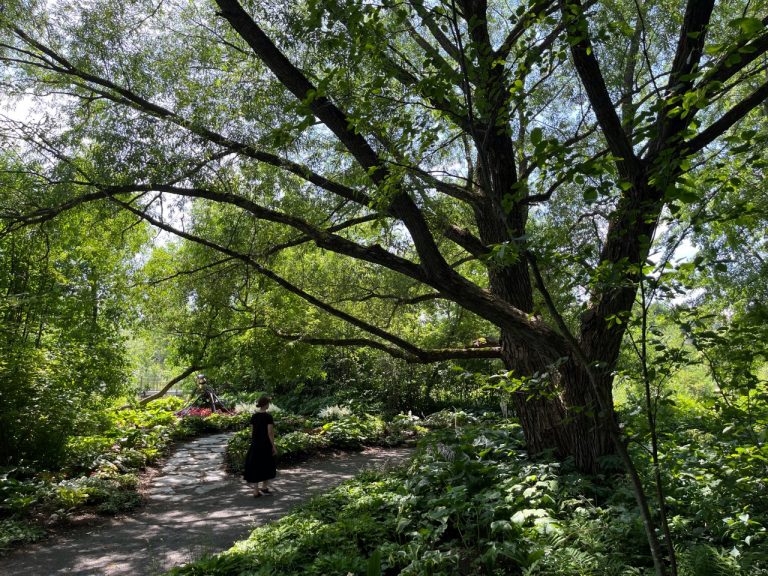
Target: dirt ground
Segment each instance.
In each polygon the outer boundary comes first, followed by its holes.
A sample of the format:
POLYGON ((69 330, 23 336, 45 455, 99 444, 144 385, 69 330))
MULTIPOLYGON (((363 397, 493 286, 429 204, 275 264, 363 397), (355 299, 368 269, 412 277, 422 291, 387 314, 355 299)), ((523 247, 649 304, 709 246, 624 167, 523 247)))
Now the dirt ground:
POLYGON ((153 477, 147 489, 147 504, 133 514, 69 530, 43 542, 20 549, 0 561, 0 573, 9 576, 44 576, 64 574, 103 576, 153 576, 196 559, 204 554, 222 551, 249 534, 253 528, 281 517, 310 496, 328 489, 366 468, 395 465, 411 455, 411 449, 368 449, 362 452, 319 456, 301 464, 277 471, 273 496, 253 498, 250 486, 237 477, 225 473, 223 469, 223 451, 228 435, 219 434, 198 439, 180 446, 153 477))

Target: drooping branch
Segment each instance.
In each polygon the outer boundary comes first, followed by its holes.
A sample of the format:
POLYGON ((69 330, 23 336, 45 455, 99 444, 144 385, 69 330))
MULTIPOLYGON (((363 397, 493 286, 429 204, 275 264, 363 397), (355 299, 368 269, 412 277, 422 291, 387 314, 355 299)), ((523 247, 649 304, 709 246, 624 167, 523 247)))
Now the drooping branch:
POLYGON ((276 335, 285 339, 312 345, 358 347, 369 347, 383 351, 394 357, 402 359, 409 363, 431 363, 440 361, 464 359, 501 359, 501 347, 493 346, 462 348, 424 349, 419 348, 410 353, 405 353, 399 349, 368 338, 320 338, 297 334, 286 334, 275 330, 276 335))
MULTIPOLYGON (((151 223, 183 238, 187 237, 185 232, 169 227, 117 197, 122 194, 137 193, 133 201, 151 191, 161 191, 230 203, 240 207, 257 217, 294 227, 311 236, 318 245, 329 250, 386 267, 432 287, 443 297, 458 303, 468 310, 495 323, 503 325, 518 338, 525 339, 535 348, 548 355, 556 354, 561 342, 559 336, 544 324, 468 281, 452 270, 450 278, 443 278, 444 284, 425 275, 419 266, 376 245, 370 247, 362 246, 344 238, 314 227, 301 219, 264 208, 243 197, 199 188, 186 188, 161 184, 155 185, 104 186, 97 192, 84 194, 57 207, 43 209, 27 215, 12 214, 10 226, 22 226, 48 221, 67 210, 91 201, 107 199, 140 216, 151 223)), ((93 182, 72 182, 82 186, 98 187, 93 182)), ((207 245, 205 239, 195 238, 196 242, 207 245)), ((213 249, 222 248, 210 243, 213 249)), ((259 266, 251 258, 252 265, 259 266)), ((243 255, 229 254, 238 258, 243 255)))
POLYGON ((5 209, 0 212, 0 220, 5 222, 4 228, 0 234, 2 236, 12 232, 21 227, 44 223, 67 211, 87 203, 99 200, 103 200, 107 195, 103 192, 99 191, 79 196, 54 207, 42 208, 29 213, 25 213, 14 210, 12 211, 5 209))
POLYGON ((260 274, 268 278, 289 292, 299 297, 315 307, 343 320, 353 326, 391 343, 403 350, 407 353, 417 357, 421 351, 418 347, 397 336, 341 310, 334 307, 301 289, 273 271, 256 262, 251 256, 187 232, 178 229, 152 216, 145 211, 135 207, 129 203, 120 200, 115 197, 111 197, 112 201, 153 225, 179 237, 207 247, 243 262, 260 274))
POLYGON ((167 192, 183 196, 210 200, 239 207, 256 218, 289 226, 306 234, 320 247, 338 253, 385 267, 421 282, 429 282, 420 267, 412 262, 389 252, 378 245, 367 247, 325 230, 316 227, 303 219, 291 215, 266 208, 240 195, 197 187, 184 187, 161 184, 147 184, 143 185, 101 186, 102 198, 114 198, 115 196, 130 193, 143 193, 151 191, 167 192))
MULTIPOLYGON (((182 381, 190 375, 204 368, 204 366, 200 364, 201 365, 194 365, 190 366, 181 373, 166 383, 163 388, 156 393, 142 399, 139 403, 141 405, 145 405, 152 401, 162 397, 176 384, 182 381)), ((129 407, 129 405, 121 407, 124 409, 129 407)))
POLYGON ((234 258, 226 257, 208 264, 190 269, 182 270, 178 270, 174 273, 168 274, 162 277, 146 280, 136 284, 129 284, 128 287, 133 288, 139 285, 144 286, 155 286, 185 276, 196 275, 205 270, 215 269, 232 262, 234 258))
MULTIPOLYGON (((525 339, 528 345, 550 357, 561 353, 564 345, 559 335, 542 322, 527 315, 506 303, 496 299, 488 292, 476 288, 464 300, 460 300, 462 292, 452 294, 441 291, 448 299, 459 301, 463 307, 501 325, 509 328, 511 334, 525 339)), ((410 353, 416 355, 416 347, 404 340, 326 303, 299 288, 257 262, 250 256, 217 244, 211 241, 178 229, 155 218, 146 212, 114 197, 109 197, 112 201, 153 225, 184 239, 200 244, 244 262, 258 273, 270 279, 288 291, 298 296, 314 306, 339 318, 354 326, 392 343, 410 353)), ((441 286, 435 286, 439 291, 441 286)))
POLYGON ((95 74, 80 69, 63 56, 32 38, 21 29, 14 27, 14 33, 24 42, 38 50, 49 58, 36 55, 42 66, 49 70, 70 78, 76 86, 95 93, 112 102, 135 109, 183 128, 209 142, 246 157, 287 171, 331 193, 368 207, 373 202, 364 192, 341 184, 317 173, 305 166, 248 144, 237 141, 182 117, 171 110, 139 95, 127 88, 95 74))
MULTIPOLYGON (((329 233, 336 232, 361 224, 377 220, 383 217, 379 214, 375 213, 348 220, 324 229, 324 231, 329 233)), ((288 248, 295 247, 313 240, 312 236, 308 235, 303 235, 294 239, 270 247, 263 255, 269 256, 288 248)))

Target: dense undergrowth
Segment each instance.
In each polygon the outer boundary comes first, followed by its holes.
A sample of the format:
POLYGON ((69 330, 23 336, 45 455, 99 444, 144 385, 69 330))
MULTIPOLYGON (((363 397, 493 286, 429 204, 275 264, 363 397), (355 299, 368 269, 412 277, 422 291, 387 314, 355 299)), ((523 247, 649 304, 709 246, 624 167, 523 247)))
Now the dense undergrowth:
MULTIPOLYGON (((277 462, 284 464, 298 461, 312 454, 328 450, 359 450, 366 446, 389 446, 398 445, 414 440, 427 429, 418 424, 418 419, 403 414, 395 416, 386 421, 381 416, 364 413, 353 413, 347 408, 332 407, 335 409, 322 411, 319 416, 311 418, 280 411, 274 414, 276 434, 277 462)), ((251 430, 247 428, 235 433, 229 441, 225 456, 226 468, 232 473, 241 473, 250 442, 251 430)))
MULTIPOLYGON (((418 454, 407 468, 364 474, 303 506, 281 520, 259 528, 228 551, 171 572, 177 575, 235 576, 365 574, 436 575, 440 574, 641 575, 654 573, 647 542, 630 487, 622 474, 587 476, 577 473, 568 462, 529 458, 516 421, 492 415, 473 416, 461 411, 443 411, 422 419, 405 415, 387 418, 336 405, 309 417, 278 410, 274 411, 279 457, 284 465, 322 450, 357 449, 367 445, 391 445, 421 437, 418 454)), ((704 401, 681 395, 660 410, 662 467, 669 517, 681 576, 768 575, 768 449, 765 444, 766 420, 761 411, 744 420, 742 412, 715 411, 704 401)), ((1 547, 42 537, 45 524, 88 510, 110 515, 139 505, 138 471, 166 453, 173 441, 215 431, 234 430, 226 455, 229 470, 238 473, 248 445, 250 409, 233 416, 200 412, 182 419, 173 415, 181 403, 169 398, 144 408, 114 411, 99 434, 69 438, 63 467, 54 474, 16 467, 0 476, 1 547)), ((646 434, 644 417, 628 410, 621 414, 634 456, 651 492, 652 471, 643 441, 646 434)))
MULTIPOLYGON (((251 414, 249 407, 235 414, 213 413, 208 409, 188 409, 182 418, 175 414, 184 403, 177 398, 165 398, 143 407, 105 410, 100 428, 87 435, 73 435, 67 439, 61 462, 55 472, 34 467, 15 466, 0 470, 0 553, 11 546, 35 541, 45 536, 47 526, 65 522, 84 513, 112 515, 130 510, 142 504, 138 490, 140 471, 168 453, 174 442, 208 433, 236 430, 227 450, 226 461, 230 472, 241 472, 250 437, 249 421, 251 414)), ((394 445, 415 437, 420 430, 413 419, 405 415, 393 418, 387 423, 380 417, 363 413, 353 414, 347 407, 330 407, 313 419, 276 410, 275 415, 279 460, 283 463, 297 461, 319 451, 359 449, 366 445, 394 445)))
POLYGON ((0 552, 7 550, 11 545, 34 541, 44 537, 48 526, 59 524, 84 513, 112 515, 130 510, 142 504, 138 490, 140 472, 166 454, 174 442, 211 432, 240 428, 247 422, 248 414, 230 416, 223 414, 198 412, 179 419, 174 413, 184 405, 179 398, 164 398, 144 407, 118 408, 101 411, 99 424, 87 434, 70 435, 67 439, 58 465, 52 471, 33 465, 19 465, 0 469, 0 552))
MULTIPOLYGON (((596 576, 653 574, 653 566, 632 492, 623 475, 587 476, 575 472, 569 464, 543 459, 535 462, 526 455, 519 426, 514 421, 492 418, 432 432, 422 443, 418 455, 407 468, 377 473, 368 472, 322 496, 316 497, 287 517, 254 530, 250 537, 223 553, 171 571, 176 576, 403 574, 407 575, 504 574, 596 576)), ((664 469, 668 488, 672 530, 681 576, 768 575, 766 473, 767 452, 764 445, 747 445, 735 426, 723 433, 721 419, 706 418, 689 405, 665 416, 679 419, 679 428, 666 437, 664 469)), ((650 478, 650 470, 643 464, 642 471, 650 478)))

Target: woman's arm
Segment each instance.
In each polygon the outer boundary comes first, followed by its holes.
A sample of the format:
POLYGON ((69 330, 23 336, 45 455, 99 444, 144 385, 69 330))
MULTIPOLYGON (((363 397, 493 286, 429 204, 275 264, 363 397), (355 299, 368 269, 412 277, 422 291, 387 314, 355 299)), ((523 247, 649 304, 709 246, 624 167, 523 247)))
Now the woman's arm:
POLYGON ((276 456, 277 452, 274 437, 274 425, 272 424, 268 424, 267 429, 269 438, 272 445, 272 454, 276 456))

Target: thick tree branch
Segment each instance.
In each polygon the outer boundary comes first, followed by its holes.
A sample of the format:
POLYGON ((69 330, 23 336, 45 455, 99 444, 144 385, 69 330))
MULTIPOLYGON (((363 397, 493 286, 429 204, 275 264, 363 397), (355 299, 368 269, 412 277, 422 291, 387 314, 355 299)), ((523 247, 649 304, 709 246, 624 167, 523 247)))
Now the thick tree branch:
POLYGON ((621 176, 631 182, 635 182, 641 177, 643 170, 640 161, 635 155, 632 145, 624 130, 611 100, 590 39, 588 23, 584 13, 584 8, 580 0, 560 0, 562 13, 566 23, 567 34, 575 67, 591 103, 604 137, 612 154, 617 160, 617 167, 621 176))
POLYGON ((432 13, 426 8, 422 0, 413 0, 412 5, 424 24, 446 53, 457 62, 462 58, 459 50, 443 32, 439 25, 435 20, 432 13))
POLYGON ((409 298, 394 294, 380 294, 370 290, 368 293, 362 296, 341 298, 334 301, 337 302, 366 302, 372 300, 389 300, 394 301, 396 306, 407 305, 411 305, 445 298, 438 293, 429 293, 409 298))
POLYGON ((301 71, 292 64, 289 60, 265 34, 237 0, 215 0, 221 10, 221 14, 286 88, 300 101, 307 105, 316 117, 327 126, 377 184, 384 182, 385 174, 382 164, 376 153, 362 136, 351 129, 349 119, 328 97, 320 93, 301 71))
MULTIPOLYGON (((434 288, 447 299, 455 301, 466 309, 507 329, 510 335, 526 341, 527 345, 545 355, 550 356, 561 353, 564 345, 561 337, 544 323, 537 319, 500 300, 487 291, 480 289, 454 272, 451 278, 444 279, 446 285, 439 283, 433 283, 429 280, 420 280, 434 288), (462 281, 452 281, 452 278, 461 278, 462 281)), ((181 237, 210 247, 223 253, 245 261, 259 273, 270 278, 291 292, 301 297, 315 306, 331 313, 347 321, 351 324, 407 349, 409 344, 399 339, 392 341, 392 336, 377 328, 361 321, 342 311, 337 310, 316 298, 304 292, 265 268, 248 256, 174 228, 158 220, 129 204, 112 197, 113 201, 158 227, 181 237)), ((382 250, 389 258, 403 260, 382 250)), ((381 259, 378 264, 386 266, 381 259)))
POLYGON ((243 262, 260 274, 268 278, 289 292, 299 297, 315 307, 341 319, 356 327, 393 344, 414 355, 418 352, 418 348, 406 341, 398 337, 324 302, 301 289, 271 270, 266 268, 257 262, 250 256, 171 226, 124 201, 111 197, 112 201, 153 225, 179 237, 204 246, 243 262))
POLYGON ((680 31, 676 53, 672 65, 669 81, 667 88, 668 92, 680 94, 688 90, 693 84, 693 78, 692 74, 698 68, 703 52, 706 36, 706 29, 709 24, 714 6, 714 0, 688 0, 683 23, 680 31))
POLYGON ((749 96, 745 98, 731 108, 720 118, 698 134, 682 144, 678 147, 684 154, 688 155, 693 154, 701 150, 727 131, 727 130, 768 99, 768 83, 765 83, 756 90, 749 96))
POLYGON ((240 195, 195 187, 183 187, 160 184, 147 184, 143 185, 100 186, 104 196, 111 198, 116 195, 131 193, 140 193, 152 191, 167 192, 188 197, 208 199, 217 202, 236 206, 259 219, 286 225, 302 232, 311 237, 317 246, 341 254, 380 265, 422 282, 428 282, 420 266, 408 260, 391 253, 377 245, 367 247, 317 227, 300 218, 266 208, 240 195))
POLYGON ((413 173, 415 177, 421 180, 426 184, 447 195, 453 198, 472 204, 481 199, 481 196, 473 192, 470 187, 464 187, 448 182, 443 181, 424 170, 418 167, 403 165, 404 168, 413 173))
MULTIPOLYGON (((711 68, 704 76, 698 86, 699 87, 705 86, 714 83, 724 83, 753 62, 759 58, 768 51, 768 34, 763 34, 755 38, 740 41, 721 57, 720 61, 711 68)), ((762 20, 764 26, 768 26, 768 16, 762 20)))
POLYGON ((395 79, 397 79, 403 86, 416 89, 421 97, 434 109, 444 113, 457 127, 469 133, 474 129, 479 130, 481 127, 473 127, 471 117, 447 94, 443 94, 439 100, 433 93, 429 93, 424 91, 425 86, 421 83, 419 79, 391 58, 387 58, 386 64, 395 79))
MULTIPOLYGON (((260 265, 249 256, 172 227, 125 202, 112 199, 123 207, 152 224, 187 240, 204 245, 246 263, 260 274, 272 280, 283 288, 305 300, 312 305, 337 317, 356 327, 393 344, 399 348, 390 347, 367 339, 367 345, 381 349, 410 361, 425 362, 425 363, 451 359, 500 358, 500 348, 491 346, 462 349, 448 349, 424 350, 392 334, 332 306, 307 293, 272 271, 260 265)), ((331 340, 325 339, 325 344, 331 344, 331 340)))
POLYGON ((501 347, 495 346, 464 348, 427 349, 417 348, 410 353, 406 353, 401 350, 371 339, 363 338, 328 338, 314 337, 298 334, 286 334, 275 330, 276 335, 285 339, 312 345, 359 347, 369 347, 383 351, 393 356, 404 360, 409 363, 431 363, 440 361, 464 359, 501 359, 501 347))
POLYGON ((452 224, 447 226, 444 232, 445 237, 451 240, 475 257, 480 257, 488 254, 491 250, 468 230, 452 224))
MULTIPOLYGON (((186 188, 164 185, 128 185, 124 186, 107 186, 98 192, 84 195, 57 207, 38 211, 26 217, 13 216, 15 222, 23 220, 22 225, 34 224, 50 220, 67 209, 71 209, 88 201, 94 201, 107 198, 118 205, 140 216, 154 225, 179 236, 210 247, 238 259, 246 258, 248 263, 266 276, 268 272, 261 272, 261 266, 251 258, 171 227, 116 197, 121 194, 134 193, 141 195, 153 190, 211 199, 217 201, 229 201, 258 217, 296 227, 314 238, 318 245, 332 251, 380 265, 433 287, 446 299, 454 301, 480 316, 505 327, 516 337, 526 340, 533 348, 552 356, 562 344, 561 339, 547 326, 514 307, 468 281, 451 269, 451 275, 440 282, 424 276, 423 271, 413 263, 388 252, 378 246, 366 247, 313 227, 300 219, 266 209, 242 197, 195 188, 186 188)), ((325 309, 323 303, 317 300, 316 306, 325 309)), ((89 182, 80 182, 85 186, 96 186, 89 182)), ((357 326, 353 318, 349 322, 357 326)))
MULTIPOLYGON (((192 365, 186 369, 181 373, 166 383, 161 390, 156 393, 146 397, 139 401, 139 405, 145 405, 152 401, 163 397, 174 385, 183 380, 193 373, 205 368, 203 365, 192 365)), ((130 407, 130 405, 126 405, 121 408, 126 409, 130 407)))
POLYGON ((517 21, 514 26, 507 35, 502 43, 494 53, 495 59, 506 60, 511 50, 523 34, 530 29, 531 25, 541 16, 553 12, 556 8, 556 0, 539 0, 532 5, 517 21))
POLYGON ((682 113, 675 116, 670 115, 671 110, 680 105, 680 98, 693 87, 695 77, 703 52, 707 30, 714 6, 714 0, 689 0, 678 40, 678 45, 667 85, 666 102, 661 108, 656 123, 656 132, 649 147, 649 157, 654 158, 665 148, 674 142, 692 120, 691 114, 683 118, 682 113))
POLYGON ((350 119, 325 95, 319 94, 317 90, 301 71, 292 64, 267 36, 236 0, 216 0, 222 15, 287 89, 299 100, 307 105, 313 113, 339 140, 367 173, 373 182, 384 188, 394 189, 395 193, 389 205, 392 214, 401 219, 410 233, 424 269, 433 280, 454 274, 440 252, 424 217, 413 201, 402 189, 400 183, 391 182, 388 169, 365 139, 351 127, 350 119))

